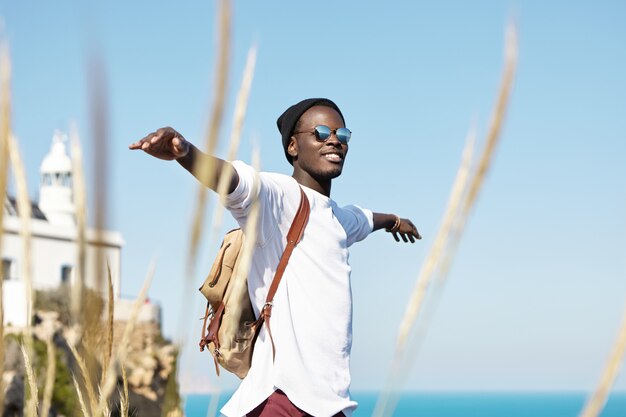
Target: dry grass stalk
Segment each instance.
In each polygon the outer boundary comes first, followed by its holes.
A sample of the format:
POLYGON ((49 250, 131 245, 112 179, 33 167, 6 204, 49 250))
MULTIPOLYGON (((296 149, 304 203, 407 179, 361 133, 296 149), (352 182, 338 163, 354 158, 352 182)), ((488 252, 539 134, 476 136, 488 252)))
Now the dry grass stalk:
MULTIPOLYGON (((205 141, 206 152, 211 155, 215 154, 222 122, 226 97, 229 63, 231 28, 231 11, 230 0, 220 0, 219 5, 219 36, 218 57, 216 63, 215 91, 212 112, 205 141)), ((207 195, 207 189, 203 184, 213 180, 211 176, 214 168, 212 163, 199 164, 193 168, 198 177, 202 180, 198 190, 194 214, 190 232, 191 241, 187 265, 189 277, 193 276, 193 270, 196 260, 200 237, 203 229, 204 217, 207 195)))
POLYGON ((408 304, 406 312, 400 325, 397 341, 397 351, 403 352, 412 328, 420 310, 427 290, 444 254, 457 216, 461 207, 463 197, 466 193, 475 140, 475 129, 469 133, 463 153, 462 160, 454 182, 442 223, 433 244, 419 273, 415 289, 408 304))
POLYGON ((453 228, 455 216, 459 213, 463 196, 465 195, 475 141, 475 130, 471 129, 467 139, 460 166, 455 179, 442 223, 432 246, 425 260, 419 273, 415 288, 412 294, 400 326, 396 346, 396 352, 392 361, 392 365, 385 388, 377 402, 374 416, 384 415, 384 411, 389 407, 394 408, 398 398, 395 385, 407 370, 403 360, 407 342, 413 328, 414 323, 421 309, 428 289, 443 255, 448 242, 448 238, 453 228))
MULTIPOLYGON (((96 52, 90 58, 89 65, 90 115, 92 127, 92 147, 94 151, 92 164, 94 171, 92 190, 94 190, 95 261, 90 272, 90 278, 95 280, 95 287, 99 293, 103 293, 105 289, 105 273, 104 269, 106 265, 104 239, 104 233, 106 226, 107 206, 110 202, 111 198, 108 192, 108 166, 109 154, 108 150, 109 136, 107 89, 107 82, 105 68, 100 55, 96 52)), ((85 304, 82 309, 84 326, 82 330, 94 336, 84 339, 85 347, 93 355, 87 363, 88 367, 86 377, 95 376, 97 361, 94 359, 99 348, 96 335, 101 324, 101 311, 93 304, 85 304)), ((87 389, 92 415, 109 414, 108 406, 102 407, 102 394, 100 398, 100 408, 97 399, 92 398, 93 380, 89 379, 87 389)))
POLYGON ((85 276, 86 254, 87 249, 86 240, 87 198, 83 165, 83 155, 79 137, 78 130, 75 123, 71 123, 70 128, 71 153, 72 157, 73 199, 76 210, 77 240, 77 248, 76 271, 75 279, 72 288, 71 304, 72 320, 74 324, 80 323, 83 309, 82 304, 82 298, 85 276))
MULTIPOLYGON (((254 74, 256 61, 257 49, 254 44, 249 50, 245 70, 236 103, 227 159, 229 161, 234 160, 239 149, 241 134, 247 108, 248 100, 254 74)), ((225 170, 221 173, 217 189, 218 195, 224 200, 232 173, 232 166, 226 165, 225 170)), ((213 217, 212 228, 214 236, 221 225, 222 219, 223 207, 219 204, 215 209, 213 217)), ((192 307, 190 303, 185 302, 181 305, 185 306, 180 314, 180 324, 179 328, 183 332, 188 331, 189 327, 185 325, 185 323, 190 314, 187 310, 192 307)), ((192 282, 187 281, 187 290, 182 293, 185 298, 190 291, 192 282)), ((187 336, 181 334, 180 341, 187 340, 187 336)), ((190 243, 190 247, 194 245, 193 238, 190 243)), ((197 201, 198 206, 202 204, 198 199, 197 201)), ((190 275, 192 271, 188 271, 190 275)))
POLYGON ((179 407, 168 412, 167 417, 182 417, 184 416, 181 409, 179 407))
POLYGON ((119 407, 120 411, 120 417, 128 417, 128 404, 127 404, 122 392, 118 388, 118 391, 120 399, 119 407))
MULTIPOLYGON (((110 417, 111 415, 111 410, 107 400, 103 405, 103 407, 102 411, 95 415, 100 415, 104 417, 110 417)), ((99 390, 100 398, 104 397, 103 396, 103 393, 101 389, 99 390)))
MULTIPOLYGON (((124 363, 127 355, 131 335, 133 331, 142 306, 145 302, 149 288, 151 284, 155 269, 155 263, 153 260, 150 265, 149 270, 140 293, 134 303, 129 320, 126 325, 123 335, 118 347, 116 358, 118 363, 124 363)), ((107 369, 102 370, 106 373, 104 381, 100 388, 101 392, 99 404, 94 416, 99 417, 105 414, 108 406, 108 401, 110 396, 114 389, 117 382, 117 377, 115 369, 115 361, 111 361, 107 369)))
MULTIPOLYGON (((213 96, 212 109, 205 137, 204 148, 209 155, 214 155, 217 145, 223 119, 227 90, 229 70, 229 60, 231 44, 231 0, 219 0, 218 5, 217 22, 218 32, 218 49, 215 67, 215 75, 214 84, 215 92, 213 96)), ((207 197, 207 190, 204 184, 208 183, 210 179, 212 183, 215 178, 210 178, 215 168, 210 160, 208 163, 197 164, 193 167, 194 175, 201 180, 197 191, 193 217, 190 227, 189 251, 186 263, 187 267, 186 275, 188 287, 192 285, 192 280, 203 228, 207 197)), ((181 312, 180 319, 182 324, 188 314, 181 312)), ((187 326, 182 325, 178 327, 183 331, 187 326)), ((182 334, 180 341, 187 340, 182 334)))
POLYGON ((123 390, 120 396, 120 413, 121 417, 129 417, 129 399, 128 380, 125 366, 123 362, 120 364, 121 368, 123 384, 123 390))
POLYGON ((505 56, 505 67, 499 95, 492 117, 489 131, 487 137, 486 146, 481 158, 476 172, 470 185, 463 209, 463 215, 466 216, 471 209, 476 199, 481 188, 484 179, 493 159, 493 154, 499 139, 514 79, 517 62, 518 52, 516 27, 512 24, 508 24, 506 35, 505 56))
POLYGON ((48 417, 52 399, 56 373, 56 351, 52 334, 50 337, 46 340, 47 352, 46 377, 45 378, 44 392, 42 401, 41 412, 41 417, 48 417))
POLYGON ((219 398, 220 394, 218 390, 217 392, 213 393, 211 396, 209 404, 207 411, 206 417, 214 417, 218 416, 218 412, 219 398))
MULTIPOLYGON (((26 313, 27 320, 24 335, 25 354, 34 352, 31 324, 31 319, 33 316, 33 308, 35 295, 33 289, 32 281, 31 246, 31 224, 32 210, 28 193, 26 176, 23 162, 19 150, 17 141, 13 135, 9 133, 9 156, 12 167, 16 185, 17 197, 16 197, 18 213, 20 220, 20 233, 22 245, 22 250, 24 262, 21 262, 20 268, 20 272, 25 285, 26 313)), ((28 413, 32 412, 31 407, 36 412, 38 399, 36 395, 33 400, 35 405, 29 403, 25 404, 26 410, 28 413)))
MULTIPOLYGON (((434 244, 425 261, 418 277, 417 283, 401 324, 396 349, 387 386, 377 403, 373 416, 382 416, 391 415, 397 403, 391 397, 392 386, 401 383, 408 373, 411 361, 416 358, 409 356, 406 347, 408 339, 420 312, 427 288, 435 276, 443 283, 456 248, 460 240, 467 217, 476 200, 491 162, 496 145, 498 141, 514 77, 517 60, 517 43, 515 27, 509 24, 507 31, 505 53, 505 67, 497 101, 486 140, 486 145, 482 153, 477 169, 468 177, 466 168, 460 168, 443 222, 434 244)), ((465 157, 462 166, 468 164, 465 157)))
POLYGON ((91 413, 94 413, 97 407, 98 402, 96 392, 94 388, 93 383, 92 375, 88 366, 83 358, 79 353, 76 347, 69 343, 68 345, 79 367, 87 394, 89 402, 91 413))
MULTIPOLYGON (((240 88, 238 93, 228 151, 227 160, 231 161, 235 159, 241 142, 241 134, 248 104, 248 100, 254 74, 256 61, 257 51, 256 45, 252 45, 249 49, 245 68, 240 88)), ((232 166, 227 164, 225 169, 221 174, 217 188, 217 192, 223 203, 228 187, 230 178, 232 174, 232 166)), ((221 225, 223 217, 223 205, 217 205, 214 211, 212 225, 213 236, 215 236, 221 225)), ((183 331, 190 328, 184 324, 189 316, 189 311, 182 311, 180 319, 182 324, 178 327, 183 331)), ((183 296, 184 298, 190 291, 184 291, 183 296)), ((191 307, 190 303, 183 303, 184 306, 191 307)), ((180 340, 187 340, 187 336, 182 336, 180 340)), ((190 247, 194 244, 192 240, 190 247)), ((190 281, 188 286, 191 287, 190 281)))
POLYGON ((21 349, 24 361, 24 366, 26 373, 29 391, 29 395, 24 405, 24 417, 37 417, 38 393, 37 384, 35 378, 32 366, 29 355, 27 351, 28 348, 23 344, 21 347, 21 349))
POLYGON ((505 55, 505 67, 500 91, 486 140, 486 145, 464 199, 463 211, 457 217, 452 229, 453 235, 438 274, 441 281, 445 280, 462 233, 470 211, 474 204, 493 159, 493 154, 499 139, 514 79, 518 53, 517 46, 517 33, 514 25, 510 24, 507 28, 505 55))
POLYGON ((626 353, 626 308, 623 315, 621 327, 613 350, 609 358, 599 383, 594 393, 588 400, 583 410, 579 417, 594 417, 599 416, 607 401, 611 389, 619 372, 626 353))
MULTIPOLYGON (((239 267, 237 268, 238 274, 247 276, 251 266, 253 253, 256 245, 259 215, 259 204, 257 199, 252 204, 244 232, 245 239, 239 257, 239 267)), ((211 398, 207 416, 211 416, 216 415, 217 407, 220 392, 216 392, 211 398)), ((253 149, 252 164, 257 172, 260 170, 260 157, 258 149, 253 149)), ((239 284, 244 285, 246 281, 237 279, 231 279, 231 285, 239 284)), ((233 293, 238 293, 241 291, 234 287, 232 288, 233 293)), ((255 187, 259 186, 258 181, 255 181, 255 187)))
MULTIPOLYGON (((91 56, 89 76, 91 121, 93 129, 92 134, 94 181, 92 188, 95 192, 94 207, 95 238, 98 243, 96 250, 96 259, 94 265, 93 277, 95 277, 97 290, 103 293, 105 280, 103 267, 105 264, 104 249, 100 243, 103 239, 103 234, 106 227, 107 205, 110 201, 111 197, 108 192, 108 145, 109 141, 108 126, 107 80, 104 70, 105 66, 97 53, 91 56)), ((91 326, 93 322, 100 320, 89 309, 87 305, 87 325, 91 326)))
POLYGON ((88 411, 85 403, 83 394, 77 381, 75 375, 73 375, 73 380, 74 386, 76 391, 83 417, 90 417, 91 415, 88 411))
MULTIPOLYGON (((249 50, 246 64, 242 81, 237 98, 234 115, 227 160, 231 161, 235 159, 241 142, 241 134, 244 122, 248 104, 249 96, 252 84, 255 68, 257 52, 257 48, 254 44, 249 50)), ((222 174, 217 188, 217 192, 223 204, 224 203, 232 173, 232 165, 226 165, 226 168, 222 174)), ((213 218, 213 230, 217 230, 221 224, 222 220, 223 206, 219 204, 215 210, 213 218)))
MULTIPOLYGON (((108 296, 107 309, 107 322, 105 348, 103 351, 103 364, 102 369, 108 369, 112 354, 112 350, 114 331, 114 296, 112 280, 112 274, 110 265, 107 261, 108 296)), ((102 371, 100 386, 104 385, 104 379, 105 373, 102 371)))
POLYGON ((9 154, 16 185, 17 197, 17 205, 20 222, 20 233, 22 244, 22 252, 24 261, 20 263, 20 272, 24 282, 26 290, 27 321, 26 328, 26 332, 30 335, 30 328, 31 318, 33 314, 34 295, 32 282, 31 245, 32 230, 31 225, 32 210, 29 196, 28 195, 26 175, 24 166, 16 139, 13 135, 9 135, 9 154))
MULTIPOLYGON (((8 179, 9 143, 11 106, 10 79, 11 68, 8 44, 3 38, 0 44, 0 197, 3 203, 0 209, 0 228, 4 229, 4 207, 6 195, 8 179)), ((3 280, 0 278, 0 341, 4 341, 4 320, 3 289, 3 280)), ((0 415, 2 415, 4 410, 4 403, 5 389, 3 379, 0 377, 0 415)), ((4 367, 4 343, 0 343, 0 375, 3 371, 4 367)), ((2 253, 2 239, 0 239, 0 253, 2 253)))

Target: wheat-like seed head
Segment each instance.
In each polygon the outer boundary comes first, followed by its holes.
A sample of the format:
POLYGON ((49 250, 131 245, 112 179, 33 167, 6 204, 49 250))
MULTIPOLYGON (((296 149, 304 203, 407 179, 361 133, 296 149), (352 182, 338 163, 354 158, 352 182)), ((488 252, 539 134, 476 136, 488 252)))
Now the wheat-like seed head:
POLYGON ((502 80, 489 129, 486 137, 485 144, 475 171, 469 173, 467 155, 472 155, 471 148, 466 147, 465 156, 457 175, 448 204, 445 216, 434 243, 422 266, 412 295, 401 323, 396 349, 386 385, 379 398, 374 413, 374 417, 384 417, 392 414, 398 400, 397 389, 405 379, 416 356, 413 351, 406 348, 410 334, 414 328, 424 304, 426 292, 432 280, 438 277, 440 282, 443 283, 461 237, 468 216, 484 183, 484 179, 493 159, 493 154, 499 139, 506 109, 513 83, 517 60, 517 41, 515 25, 510 24, 507 29, 505 47, 505 62, 502 80))
MULTIPOLYGON (((233 161, 236 157, 240 145, 243 126, 247 109, 249 96, 255 69, 257 50, 256 45, 252 45, 249 50, 245 69, 242 81, 237 98, 234 115, 227 158, 227 161, 233 161)), ((224 172, 221 173, 217 189, 217 193, 223 205, 224 203, 232 174, 232 165, 226 164, 224 172)), ((223 206, 217 205, 214 212, 213 221, 213 231, 218 229, 222 222, 223 206)))
POLYGON ((53 339, 53 335, 49 335, 51 336, 46 340, 47 352, 46 377, 45 375, 44 391, 41 409, 41 417, 47 417, 50 409, 53 394, 56 372, 56 351, 53 339))
POLYGON ((133 305, 130 317, 127 323, 121 340, 117 349, 116 361, 111 361, 107 369, 102 370, 106 373, 104 382, 100 387, 101 392, 100 399, 97 409, 94 413, 94 417, 100 417, 106 414, 108 404, 108 400, 116 385, 117 379, 115 368, 115 363, 124 363, 127 355, 130 341, 130 337, 134 329, 142 306, 145 302, 147 295, 156 267, 155 263, 153 260, 150 265, 149 270, 141 290, 133 305))
MULTIPOLYGON (((230 0, 220 0, 218 16, 219 37, 218 56, 216 63, 215 93, 213 97, 213 104, 207 132, 205 139, 205 148, 208 155, 213 155, 217 146, 225 105, 229 67, 229 57, 231 45, 231 7, 230 0)), ((204 184, 213 183, 216 179, 211 177, 214 170, 213 160, 193 167, 194 174, 200 179, 190 234, 190 248, 187 263, 188 270, 187 276, 192 277, 204 221, 204 216, 207 194, 207 190, 204 184)))
POLYGON ((72 282, 71 301, 72 324, 80 324, 83 310, 82 299, 85 277, 85 271, 87 247, 86 240, 87 200, 82 149, 76 124, 72 122, 70 125, 70 134, 72 162, 73 194, 74 205, 76 209, 77 243, 77 253, 75 277, 73 284, 72 282))
POLYGON ((38 390, 36 381, 30 358, 30 355, 27 351, 28 347, 23 344, 21 347, 27 379, 28 386, 29 390, 29 398, 25 401, 24 408, 24 417, 37 417, 38 394, 38 390))
POLYGON ((74 386, 77 394, 77 398, 78 398, 81 411, 82 411, 83 417, 91 417, 91 415, 88 411, 84 400, 83 394, 77 381, 75 375, 72 375, 74 386))
POLYGON ((93 385, 93 381, 91 372, 84 359, 79 353, 77 347, 69 343, 68 345, 79 367, 87 394, 89 402, 90 409, 92 414, 95 413, 97 406, 98 402, 96 392, 93 385))
POLYGON ((620 329, 614 346, 610 356, 608 359, 600 380, 596 389, 587 401, 584 408, 580 413, 580 417, 595 417, 599 416, 607 402, 610 391, 618 375, 626 354, 626 308, 625 308, 620 329))

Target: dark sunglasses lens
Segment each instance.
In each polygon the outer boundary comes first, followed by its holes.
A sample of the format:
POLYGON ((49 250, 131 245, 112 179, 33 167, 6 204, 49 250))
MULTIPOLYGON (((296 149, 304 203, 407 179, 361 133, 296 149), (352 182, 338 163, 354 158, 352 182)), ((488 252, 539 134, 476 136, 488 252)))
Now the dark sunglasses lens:
POLYGON ((336 130, 336 135, 339 141, 345 144, 347 144, 349 141, 351 137, 351 132, 349 129, 345 128, 340 128, 336 130))
POLYGON ((323 125, 319 125, 315 127, 315 135, 318 140, 326 140, 330 137, 331 133, 331 131, 329 127, 323 125))

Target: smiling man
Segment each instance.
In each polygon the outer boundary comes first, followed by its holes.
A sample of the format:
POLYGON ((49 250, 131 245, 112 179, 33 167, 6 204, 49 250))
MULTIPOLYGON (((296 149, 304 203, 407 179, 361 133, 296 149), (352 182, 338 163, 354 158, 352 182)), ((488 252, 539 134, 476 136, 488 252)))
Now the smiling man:
POLYGON ((352 301, 348 247, 381 228, 392 234, 396 241, 413 242, 421 237, 412 222, 392 214, 375 213, 354 205, 340 207, 330 198, 332 181, 341 174, 347 157, 351 135, 340 110, 332 100, 320 98, 304 100, 288 108, 277 120, 286 158, 293 167, 292 176, 274 173, 256 173, 252 167, 240 161, 232 162, 232 170, 225 170, 230 163, 201 152, 172 128, 161 128, 129 146, 161 159, 176 160, 198 178, 194 164, 211 161, 214 170, 204 184, 215 191, 222 173, 231 173, 226 206, 244 230, 254 201, 258 201, 260 207, 255 250, 248 279, 249 294, 257 317, 263 307, 269 287, 286 244, 286 236, 300 203, 301 187, 310 203, 310 215, 302 239, 292 254, 274 299, 272 315, 272 332, 275 351, 263 325, 256 342, 250 370, 233 396, 221 411, 227 417, 256 416, 350 416, 357 404, 351 400, 349 391, 350 379, 349 360, 352 337, 352 301))

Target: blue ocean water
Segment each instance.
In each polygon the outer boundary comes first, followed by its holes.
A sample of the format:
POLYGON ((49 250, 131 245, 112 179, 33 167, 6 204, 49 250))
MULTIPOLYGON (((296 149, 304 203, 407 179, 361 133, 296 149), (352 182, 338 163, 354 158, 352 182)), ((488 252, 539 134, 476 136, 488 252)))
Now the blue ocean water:
MULTIPOLYGON (((401 395, 393 416, 398 417, 578 417, 587 398, 587 393, 427 393, 422 392, 416 393, 406 392, 401 395)), ((211 397, 207 395, 186 395, 185 411, 187 417, 206 417, 211 397)), ((379 394, 375 392, 353 392, 353 397, 360 404, 352 417, 370 417, 373 411, 379 394)), ((600 417, 626 417, 626 391, 612 394, 600 417)), ((218 411, 229 397, 230 393, 224 393, 218 400, 218 411)))

